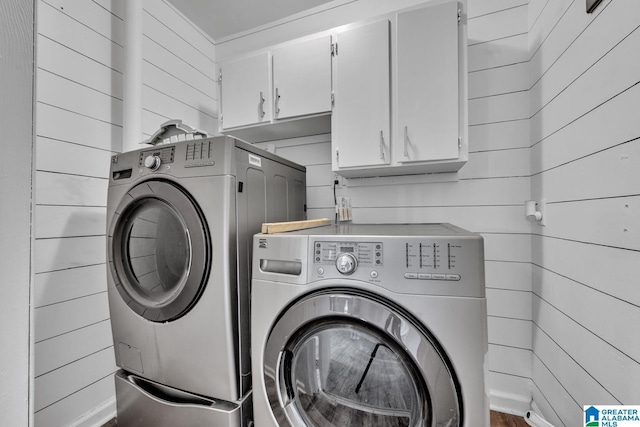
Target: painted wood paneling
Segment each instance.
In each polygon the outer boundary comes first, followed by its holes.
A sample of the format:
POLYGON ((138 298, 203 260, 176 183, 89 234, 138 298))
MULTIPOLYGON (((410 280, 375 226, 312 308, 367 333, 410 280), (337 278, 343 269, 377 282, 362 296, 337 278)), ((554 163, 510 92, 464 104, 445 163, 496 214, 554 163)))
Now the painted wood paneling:
POLYGON ((40 239, 62 237, 72 237, 105 235, 106 210, 104 207, 84 206, 61 206, 41 205, 36 207, 36 238, 40 239))
POLYGON ((485 281, 487 289, 504 289, 531 292, 531 264, 528 262, 508 262, 488 260, 485 263, 485 281))
POLYGON ((470 46, 481 43, 527 33, 527 5, 522 5, 506 9, 498 13, 485 14, 468 20, 468 45, 470 46))
POLYGON ((631 142, 598 152, 594 155, 579 158, 561 167, 555 168, 533 177, 532 184, 545 192, 536 192, 549 201, 557 202, 562 201, 591 199, 611 197, 620 197, 637 194, 637 181, 640 164, 640 138, 631 142), (607 179, 602 179, 602 175, 606 175, 607 179))
POLYGON ((38 67, 77 83, 103 93, 112 95, 118 99, 123 99, 122 90, 122 73, 111 68, 77 52, 71 48, 54 41, 40 34, 37 41, 38 45, 37 61, 38 67))
POLYGON ((109 374, 103 378, 65 397, 51 405, 42 409, 35 414, 35 425, 39 427, 59 427, 63 425, 76 425, 76 421, 81 421, 88 410, 93 410, 102 406, 107 402, 111 404, 112 410, 111 414, 115 415, 115 388, 113 375, 109 374))
POLYGON ((60 335, 109 319, 109 311, 106 291, 102 293, 88 296, 42 307, 35 310, 35 343, 60 335))
POLYGON ((528 291, 520 291, 497 289, 486 289, 486 295, 488 312, 495 316, 524 320, 532 320, 532 315, 531 309, 532 303, 532 294, 528 291))
POLYGON ((116 369, 115 362, 115 355, 112 348, 109 347, 77 361, 41 376, 35 379, 35 395, 34 399, 36 412, 59 401, 81 389, 94 383, 113 373, 116 369))
POLYGON ((80 113, 76 113, 57 107, 38 102, 36 106, 37 121, 36 126, 37 135, 58 140, 119 153, 122 149, 122 125, 110 123, 89 117, 80 113))
POLYGON ((38 93, 38 102, 51 105, 109 123, 113 123, 117 125, 122 125, 122 100, 87 87, 67 79, 44 70, 41 70, 38 74, 37 85, 36 89, 38 93))
POLYGON ((531 360, 532 354, 530 350, 491 344, 489 347, 490 356, 488 369, 493 372, 511 375, 526 378, 530 378, 532 365, 531 360))
POLYGON ((640 252, 640 196, 630 196, 622 197, 582 200, 571 202, 551 203, 546 205, 545 214, 548 218, 553 219, 546 227, 540 228, 540 234, 571 240, 587 242, 600 245, 616 247, 640 252))
POLYGON ((580 78, 574 82, 560 93, 539 112, 531 118, 532 142, 537 142, 552 134, 573 121, 639 82, 640 68, 640 57, 634 54, 640 42, 640 28, 622 41, 591 67, 582 74, 580 78))
POLYGON ((74 0, 41 0, 44 2, 75 21, 82 23, 83 25, 107 39, 120 46, 124 46, 123 37, 123 26, 122 19, 118 19, 112 15, 110 11, 102 7, 98 4, 92 1, 78 2, 74 0))
POLYGON ((97 264, 62 270, 36 274, 35 278, 34 293, 34 306, 36 308, 103 292, 107 289, 106 272, 106 268, 105 264, 97 264))
MULTIPOLYGON (((105 219, 108 176, 111 155, 122 151, 123 2, 119 0, 99 0, 84 2, 69 0, 40 0, 38 19, 37 133, 38 137, 35 188, 35 268, 37 272, 33 292, 35 305, 36 369, 36 426, 85 425, 100 424, 115 414, 115 394, 112 374, 115 370, 106 289, 105 219)), ((178 118, 193 126, 207 130, 217 130, 214 44, 163 0, 144 1, 145 16, 143 56, 147 97, 142 114, 146 133, 151 134, 168 118, 178 118)))
POLYGON ((543 144, 535 144, 531 151, 531 171, 535 174, 596 153, 600 151, 637 138, 639 133, 636 121, 637 113, 640 109, 640 85, 636 85, 616 96, 572 122, 570 126, 564 127, 546 138, 543 144))
MULTIPOLYGON (((121 46, 91 29, 80 20, 73 19, 41 0, 38 4, 38 16, 37 27, 38 33, 77 52, 119 72, 123 72, 122 51, 121 46)), ((103 17, 112 24, 119 18, 105 14, 103 17)))
POLYGON ((36 197, 38 205, 66 205, 89 206, 106 206, 107 188, 108 182, 106 179, 56 173, 42 172, 36 172, 36 197))
POLYGON ((545 390, 545 398, 554 404, 554 413, 550 414, 548 413, 544 414, 545 418, 555 423, 554 425, 570 427, 575 426, 574 420, 580 420, 584 415, 582 408, 572 397, 566 390, 554 375, 542 362, 534 353, 533 362, 533 374, 535 386, 545 390), (559 401, 563 403, 562 406, 558 405, 559 401))
POLYGON ((173 25, 186 24, 183 28, 187 28, 186 22, 176 17, 172 19, 165 18, 161 19, 154 15, 159 11, 154 7, 149 6, 161 6, 164 2, 157 0, 151 1, 147 0, 145 3, 145 10, 143 16, 143 29, 145 36, 158 43, 165 46, 183 61, 192 65, 206 75, 214 76, 216 71, 215 63, 212 59, 213 53, 213 43, 210 49, 202 49, 204 52, 198 49, 186 39, 182 37, 185 35, 171 29, 173 25))
POLYGON ((528 0, 494 0, 472 1, 474 0, 468 2, 468 15, 469 19, 511 8, 522 6, 527 4, 528 0))
MULTIPOLYGON (((634 32, 638 24, 637 16, 640 15, 640 4, 636 2, 613 2, 600 13, 580 35, 563 53, 549 70, 542 70, 544 74, 531 89, 532 113, 536 112, 549 102, 588 69, 601 60, 605 60, 605 56, 622 40, 634 32), (611 29, 603 32, 602 28, 611 29)), ((574 11, 584 16, 584 10, 574 11)), ((608 78, 616 78, 611 74, 608 78)), ((632 56, 631 51, 626 52, 632 56)))
POLYGON ((533 274, 535 287, 534 292, 537 297, 543 300, 588 330, 600 337, 609 345, 640 362, 640 342, 629 338, 629 330, 619 325, 640 325, 640 310, 638 306, 605 293, 597 289, 585 285, 538 266, 533 266, 533 274), (585 310, 585 307, 594 307, 590 310, 585 310))
POLYGON ((36 378, 46 374, 59 368, 70 364, 99 351, 101 351, 113 346, 110 323, 108 319, 46 340, 39 341, 35 347, 35 370, 34 374, 36 378))
POLYGON ((470 72, 482 70, 521 63, 529 61, 528 42, 527 34, 522 35, 517 35, 493 41, 473 45, 468 48, 468 71, 470 72))
POLYGON ((529 95, 528 91, 518 92, 473 99, 469 100, 469 126, 497 122, 522 120, 529 118, 529 95))
POLYGON ((499 345, 513 347, 521 349, 530 349, 532 336, 531 329, 531 321, 515 319, 496 317, 489 315, 488 319, 489 343, 499 345))
MULTIPOLYGON (((145 12, 154 18, 158 23, 162 23, 167 26, 170 32, 178 36, 185 44, 190 46, 203 57, 198 60, 206 60, 210 63, 215 62, 214 42, 201 30, 182 15, 166 0, 144 0, 143 5, 145 12)), ((168 36, 174 37, 170 33, 168 36)), ((158 33, 165 31, 159 31, 158 33)))
POLYGON ((529 119, 522 120, 493 123, 469 126, 469 150, 470 154, 475 152, 504 149, 517 148, 529 148, 529 119))
POLYGON ((529 64, 527 62, 500 67, 477 71, 469 73, 468 77, 469 93, 468 92, 469 100, 486 96, 505 94, 515 92, 528 91, 530 87, 529 64))
POLYGON ((532 262, 546 269, 624 301, 640 306, 640 287, 634 285, 638 281, 637 269, 632 268, 640 263, 640 256, 638 252, 593 244, 540 236, 533 236, 532 262), (606 268, 600 268, 604 259, 606 263, 606 268), (593 266, 593 268, 585 268, 585 266, 593 266))
POLYGON ((0 111, 0 128, 2 132, 0 167, 2 174, 0 181, 0 192, 2 199, 0 203, 0 268, 2 272, 0 328, 0 423, 9 426, 26 426, 31 424, 33 402, 31 373, 33 369, 32 354, 31 288, 33 280, 32 262, 33 228, 32 218, 33 200, 33 175, 32 166, 35 143, 33 135, 34 105, 34 58, 35 52, 34 27, 35 17, 34 2, 30 0, 3 0, 0 4, 0 111))
POLYGON ((143 56, 145 61, 158 67, 162 67, 165 72, 179 79, 184 82, 187 82, 194 87, 215 98, 217 83, 217 74, 213 75, 207 74, 188 62, 184 61, 167 47, 145 36, 142 42, 143 56))
POLYGON ((89 177, 104 178, 108 178, 110 162, 113 152, 97 149, 90 147, 42 137, 37 137, 37 147, 38 155, 36 161, 36 169, 43 172, 53 172, 80 175, 89 177))
POLYGON ((470 153, 468 164, 458 173, 459 179, 473 179, 529 177, 530 161, 529 149, 516 149, 514 150, 505 150, 478 152, 470 153))
MULTIPOLYGON (((630 378, 640 378, 640 364, 634 359, 607 343, 601 338, 538 297, 533 297, 534 320, 537 326, 554 341, 583 369, 587 372, 597 381, 616 399, 624 404, 632 404, 640 393, 640 384, 636 381, 629 381, 630 378), (607 360, 611 363, 602 363, 607 360)), ((550 399, 557 411, 566 406, 560 402, 550 399)), ((534 377, 534 382, 538 379, 534 377)))

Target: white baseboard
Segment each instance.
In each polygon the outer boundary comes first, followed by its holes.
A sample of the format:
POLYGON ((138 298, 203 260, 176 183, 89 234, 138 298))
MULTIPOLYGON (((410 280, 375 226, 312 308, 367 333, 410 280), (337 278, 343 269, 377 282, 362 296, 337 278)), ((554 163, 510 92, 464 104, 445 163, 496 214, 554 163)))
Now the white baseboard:
POLYGON ((524 416, 526 412, 530 410, 531 402, 531 397, 509 393, 502 392, 491 390, 490 393, 490 408, 493 410, 519 416, 524 416))
POLYGON ((104 403, 88 412, 73 422, 69 427, 100 427, 116 416, 116 399, 115 396, 104 402, 104 403))

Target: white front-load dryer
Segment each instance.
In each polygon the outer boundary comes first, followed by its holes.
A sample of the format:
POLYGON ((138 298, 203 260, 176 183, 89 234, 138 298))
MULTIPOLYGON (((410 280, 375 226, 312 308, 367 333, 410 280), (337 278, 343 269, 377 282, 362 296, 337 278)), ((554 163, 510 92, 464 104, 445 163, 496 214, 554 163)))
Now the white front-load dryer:
POLYGON ((272 235, 260 234, 254 236, 252 295, 252 356, 254 419, 257 426, 378 426, 489 427, 489 401, 485 381, 488 344, 482 237, 449 224, 371 225, 347 224, 272 235))
POLYGON ((113 156, 109 181, 107 215, 108 293, 116 363, 123 371, 115 376, 118 424, 123 426, 166 426, 191 425, 244 426, 251 422, 251 394, 249 304, 252 238, 265 221, 303 220, 305 213, 305 168, 231 137, 218 137, 160 145, 113 156))

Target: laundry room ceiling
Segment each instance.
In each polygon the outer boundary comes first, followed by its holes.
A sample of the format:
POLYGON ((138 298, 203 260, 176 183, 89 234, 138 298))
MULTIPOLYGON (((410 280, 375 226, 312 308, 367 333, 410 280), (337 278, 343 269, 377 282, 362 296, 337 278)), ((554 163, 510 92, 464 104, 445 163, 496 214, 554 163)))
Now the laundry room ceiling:
POLYGON ((169 0, 175 7, 214 40, 219 40, 231 35, 264 25, 269 23, 332 1, 332 0, 208 0, 169 0))

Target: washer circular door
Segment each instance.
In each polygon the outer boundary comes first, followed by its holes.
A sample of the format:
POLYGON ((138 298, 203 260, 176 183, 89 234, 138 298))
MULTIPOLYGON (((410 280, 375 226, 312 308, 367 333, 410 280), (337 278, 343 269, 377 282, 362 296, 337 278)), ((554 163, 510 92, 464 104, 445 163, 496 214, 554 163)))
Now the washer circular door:
POLYGON ((402 310, 376 296, 348 290, 327 290, 303 298, 287 309, 276 322, 267 340, 264 357, 264 376, 266 392, 273 414, 280 425, 303 426, 337 426, 360 425, 383 426, 460 426, 462 414, 458 383, 444 353, 429 333, 402 310))
POLYGON ((168 181, 148 181, 136 185, 125 195, 115 211, 109 234, 109 247, 110 267, 116 289, 129 307, 141 316, 151 321, 162 322, 175 319, 186 313, 195 303, 201 294, 208 276, 210 253, 210 241, 207 227, 200 209, 183 189, 168 181))

